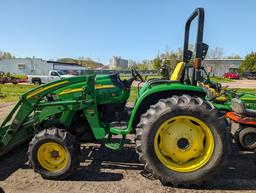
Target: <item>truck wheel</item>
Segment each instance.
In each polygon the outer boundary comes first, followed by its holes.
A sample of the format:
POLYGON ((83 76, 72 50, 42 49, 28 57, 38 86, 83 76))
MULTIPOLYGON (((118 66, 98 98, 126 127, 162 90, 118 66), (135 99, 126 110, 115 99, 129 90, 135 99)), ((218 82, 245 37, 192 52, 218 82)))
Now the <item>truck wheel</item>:
POLYGON ((80 147, 75 137, 65 130, 61 130, 56 128, 49 128, 51 129, 46 129, 42 131, 35 135, 31 142, 30 141, 28 152, 28 156, 29 160, 35 171, 39 173, 43 178, 48 179, 58 180, 64 179, 70 175, 75 171, 79 164, 80 147))
POLYGON ((181 186, 188 187, 201 184, 209 175, 215 172, 225 158, 228 152, 228 143, 231 143, 229 139, 229 133, 226 121, 223 116, 220 116, 216 109, 209 103, 204 101, 198 97, 193 97, 186 95, 176 96, 166 99, 162 99, 156 104, 151 106, 147 112, 141 116, 141 120, 136 130, 136 150, 139 156, 139 160, 145 164, 144 167, 152 176, 160 180, 164 185, 181 186))
POLYGON ((39 80, 35 80, 32 82, 36 85, 41 85, 41 81, 39 80))

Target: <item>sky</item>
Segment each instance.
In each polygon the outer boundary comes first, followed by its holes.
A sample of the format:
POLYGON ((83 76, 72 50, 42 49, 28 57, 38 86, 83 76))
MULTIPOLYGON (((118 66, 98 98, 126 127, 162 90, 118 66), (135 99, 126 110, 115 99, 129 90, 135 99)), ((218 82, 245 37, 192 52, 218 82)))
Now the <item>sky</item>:
MULTIPOLYGON (((88 57, 108 65, 110 59, 113 55, 128 59, 136 60, 151 59, 157 55, 158 51, 163 52, 167 50, 175 50, 183 46, 184 27, 186 20, 195 8, 202 7, 205 9, 205 15, 204 42, 208 44, 210 48, 219 47, 223 49, 225 55, 238 54, 243 57, 251 51, 256 51, 256 10, 256 0, 206 0, 208 1, 190 0, 21 0, 0 0, 0 16, 1 20, 0 39, 0 51, 9 51, 17 57, 36 57, 46 59, 56 59, 64 57, 88 57)), ((195 24, 190 35, 195 37, 195 24)), ((192 44, 195 38, 192 38, 192 44)))

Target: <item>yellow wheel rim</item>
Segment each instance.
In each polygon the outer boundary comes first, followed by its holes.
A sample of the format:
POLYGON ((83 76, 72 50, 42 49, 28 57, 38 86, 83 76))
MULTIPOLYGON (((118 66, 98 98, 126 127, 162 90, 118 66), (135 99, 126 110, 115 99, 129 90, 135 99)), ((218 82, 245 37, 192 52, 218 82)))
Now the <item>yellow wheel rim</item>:
POLYGON ((37 158, 40 165, 45 169, 52 172, 58 172, 64 169, 67 165, 69 158, 69 154, 66 152, 64 147, 57 143, 53 142, 49 142, 42 144, 39 148, 37 154, 37 158))
POLYGON ((159 128, 154 139, 154 149, 158 158, 162 164, 172 170, 179 172, 191 172, 196 170, 204 166, 208 162, 212 155, 214 148, 214 140, 212 132, 206 124, 197 118, 190 116, 176 116, 165 121, 159 128))

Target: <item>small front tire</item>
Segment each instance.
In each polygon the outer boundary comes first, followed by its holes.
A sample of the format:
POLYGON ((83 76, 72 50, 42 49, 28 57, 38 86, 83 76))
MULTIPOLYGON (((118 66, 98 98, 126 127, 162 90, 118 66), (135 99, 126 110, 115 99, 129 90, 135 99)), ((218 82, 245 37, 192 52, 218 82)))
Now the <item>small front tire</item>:
POLYGON ((28 154, 29 161, 36 172, 40 174, 43 178, 47 179, 56 180, 61 180, 66 178, 72 174, 76 169, 79 165, 80 147, 75 137, 65 130, 54 128, 49 128, 42 131, 35 135, 29 145, 28 154))

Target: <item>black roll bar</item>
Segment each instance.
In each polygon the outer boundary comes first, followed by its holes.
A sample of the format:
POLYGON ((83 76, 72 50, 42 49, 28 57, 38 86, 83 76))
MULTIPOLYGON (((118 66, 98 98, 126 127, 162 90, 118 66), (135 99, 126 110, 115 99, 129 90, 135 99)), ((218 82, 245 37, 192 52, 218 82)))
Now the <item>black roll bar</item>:
POLYGON ((189 18, 187 20, 185 27, 184 47, 183 50, 183 62, 187 63, 185 64, 189 63, 190 59, 191 59, 192 53, 188 48, 189 44, 189 36, 190 28, 192 21, 196 18, 198 18, 197 32, 197 36, 195 48, 195 60, 193 70, 192 81, 192 85, 196 85, 198 80, 199 74, 199 70, 201 66, 201 64, 204 59, 207 52, 208 46, 208 45, 203 43, 203 39, 204 19, 204 9, 202 8, 196 8, 189 18))
MULTIPOLYGON (((196 43, 202 43, 203 41, 203 37, 204 19, 204 9, 202 8, 196 8, 189 18, 188 19, 185 26, 185 33, 184 42, 183 57, 183 61, 186 62, 186 61, 184 61, 187 58, 186 54, 188 50, 189 42, 189 38, 190 26, 193 20, 198 16, 198 21, 197 34, 197 38, 196 43)), ((196 50, 196 58, 200 58, 201 54, 196 50)), ((197 50, 197 47, 196 48, 197 50)))

